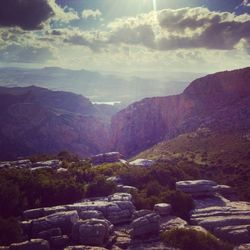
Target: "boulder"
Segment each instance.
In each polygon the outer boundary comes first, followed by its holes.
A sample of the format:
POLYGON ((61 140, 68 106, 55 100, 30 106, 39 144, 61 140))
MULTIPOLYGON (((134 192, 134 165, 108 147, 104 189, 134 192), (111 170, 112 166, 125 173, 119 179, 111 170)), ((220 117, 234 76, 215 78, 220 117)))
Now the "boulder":
POLYGON ((32 168, 43 167, 58 168, 61 166, 62 162, 60 160, 56 159, 54 160, 43 161, 39 162, 33 163, 32 168))
MULTIPOLYGON (((249 243, 250 235, 249 231, 250 223, 250 203, 244 202, 235 202, 225 201, 225 203, 220 205, 214 206, 209 206, 205 207, 204 204, 196 203, 194 204, 198 204, 198 208, 195 208, 192 212, 190 222, 193 224, 201 226, 213 233, 218 237, 222 239, 230 242, 236 245, 247 243, 249 243)), ((207 204, 207 202, 204 203, 207 204)))
POLYGON ((30 220, 39 218, 58 212, 62 212, 68 210, 64 207, 66 206, 52 206, 54 207, 49 207, 41 208, 26 210, 23 212, 23 216, 25 220, 30 220))
POLYGON ((150 213, 152 214, 148 214, 142 217, 140 217, 134 220, 133 221, 131 224, 132 229, 131 232, 131 237, 134 238, 144 238, 153 236, 157 236, 159 235, 160 227, 160 216, 154 213, 150 213))
POLYGON ((155 204, 154 209, 155 212, 161 216, 166 216, 170 214, 171 210, 171 205, 166 203, 157 203, 159 204, 155 204))
POLYGON ((60 228, 53 228, 43 231, 39 232, 37 235, 39 238, 48 240, 52 237, 57 236, 61 236, 62 234, 62 232, 60 228))
POLYGON ((33 220, 32 223, 32 235, 36 237, 36 235, 42 231, 44 231, 52 228, 59 227, 62 231, 62 233, 66 234, 70 233, 74 224, 79 220, 79 215, 78 217, 77 211, 70 211, 66 212, 60 212, 49 215, 48 216, 33 220))
POLYGON ((91 157, 91 161, 93 165, 97 165, 105 163, 111 163, 118 162, 124 157, 118 152, 108 152, 110 153, 100 154, 96 155, 91 157))
POLYGON ((117 184, 121 184, 122 181, 120 177, 115 176, 109 177, 105 180, 113 182, 117 184))
POLYGON ((160 230, 162 231, 171 230, 177 228, 182 228, 187 226, 189 224, 186 221, 178 217, 174 216, 168 216, 166 217, 161 217, 160 220, 160 230))
POLYGON ((223 239, 233 243, 236 244, 249 243, 250 241, 250 233, 248 229, 249 227, 249 225, 241 225, 239 226, 231 226, 219 227, 215 228, 214 233, 216 236, 223 239))
POLYGON ((75 243, 76 243, 95 246, 101 246, 107 241, 113 230, 113 225, 108 221, 104 219, 89 219, 84 221, 82 220, 78 221, 73 227, 72 232, 72 238, 75 243))
POLYGON ((131 201, 132 199, 132 195, 129 193, 117 193, 110 195, 108 198, 109 201, 131 201))
POLYGON ((238 197, 237 196, 235 190, 231 187, 227 185, 217 185, 213 187, 214 190, 221 195, 227 199, 232 201, 236 201, 238 197))
POLYGON ((48 241, 40 239, 32 239, 32 240, 19 243, 15 243, 10 245, 9 249, 12 250, 48 250, 50 249, 48 241))
POLYGON ((138 190, 136 187, 123 185, 117 185, 117 192, 132 193, 132 194, 139 191, 138 190))
POLYGON ((191 195, 195 197, 206 196, 213 196, 215 193, 214 185, 215 187, 217 184, 216 182, 209 180, 194 180, 192 181, 182 181, 176 182, 176 189, 185 193, 191 194, 191 195))
POLYGON ((101 211, 95 210, 88 210, 86 211, 81 211, 79 214, 80 219, 84 220, 89 219, 95 218, 96 219, 103 219, 104 217, 103 213, 101 211))
POLYGON ((142 159, 137 159, 128 163, 133 166, 147 167, 150 167, 154 165, 155 163, 155 161, 154 160, 142 159))
POLYGON ((130 201, 120 201, 120 197, 118 201, 102 201, 82 202, 66 206, 68 210, 77 210, 80 215, 80 211, 97 210, 103 213, 104 217, 108 220, 113 224, 118 225, 116 224, 130 223, 132 219, 132 215, 135 209, 133 203, 130 201))
POLYGON ((126 249, 130 246, 131 242, 131 238, 130 235, 123 234, 125 235, 118 235, 116 238, 116 240, 115 245, 120 248, 122 249, 126 249))
POLYGON ((133 215, 133 220, 137 219, 138 218, 142 217, 148 214, 151 214, 153 212, 151 210, 147 210, 143 209, 145 210, 139 210, 134 212, 133 215))
POLYGON ((51 237, 49 241, 50 245, 54 248, 62 248, 66 247, 69 243, 70 241, 69 236, 65 235, 61 235, 63 236, 55 236, 51 237))
POLYGON ((23 212, 23 216, 25 220, 29 220, 38 218, 44 216, 44 209, 42 208, 39 208, 35 209, 26 210, 23 212))

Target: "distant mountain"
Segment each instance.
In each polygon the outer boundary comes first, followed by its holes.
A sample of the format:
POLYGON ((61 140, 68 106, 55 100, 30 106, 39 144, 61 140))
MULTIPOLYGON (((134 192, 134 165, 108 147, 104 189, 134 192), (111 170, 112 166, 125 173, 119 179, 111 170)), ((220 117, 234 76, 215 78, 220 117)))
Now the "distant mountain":
POLYGON ((50 89, 51 90, 59 90, 68 91, 81 94, 92 101, 99 102, 110 102, 117 101, 121 102, 120 108, 123 108, 135 101, 140 100, 145 97, 160 96, 175 94, 182 92, 187 85, 189 81, 198 77, 198 74, 173 73, 170 77, 165 78, 154 75, 150 78, 148 77, 118 76, 110 74, 107 75, 85 70, 72 70, 55 67, 47 67, 40 69, 14 68, 0 68, 0 86, 13 87, 23 87, 33 85, 50 89))
POLYGON ((107 151, 109 136, 108 120, 104 113, 97 106, 92 104, 88 99, 82 96, 67 92, 59 91, 51 91, 47 89, 32 86, 24 88, 0 88, 0 159, 8 159, 36 154, 51 153, 57 153, 63 150, 68 150, 83 156, 107 151))
MULTIPOLYGON (((64 91, 53 91, 35 86, 6 88, 0 86, 0 159, 7 159, 36 154, 51 153, 57 153, 63 150, 68 150, 82 156, 86 156, 112 150, 121 152, 127 157, 131 157, 145 150, 162 141, 173 139, 179 135, 190 133, 203 129, 207 129, 215 134, 232 134, 236 132, 242 134, 248 133, 250 129, 250 68, 223 72, 206 76, 193 81, 182 94, 170 96, 147 98, 133 104, 117 113, 117 109, 111 106, 103 105, 95 105, 84 96, 64 91)), ((59 72, 57 68, 48 68, 44 71, 59 72)))
POLYGON ((114 148, 129 157, 134 155, 152 146, 161 141, 173 138, 181 134, 191 132, 203 127, 216 131, 244 131, 250 129, 250 68, 246 68, 238 70, 222 72, 203 77, 194 81, 186 88, 182 94, 173 96, 148 98, 133 104, 116 114, 112 119, 112 144, 114 148))

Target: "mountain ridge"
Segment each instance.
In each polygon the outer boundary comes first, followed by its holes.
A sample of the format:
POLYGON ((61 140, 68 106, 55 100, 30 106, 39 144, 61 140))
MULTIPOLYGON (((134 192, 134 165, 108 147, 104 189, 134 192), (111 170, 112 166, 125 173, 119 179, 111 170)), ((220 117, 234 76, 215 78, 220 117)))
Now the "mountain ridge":
POLYGON ((232 71, 226 71, 213 74, 200 78, 194 81, 186 88, 182 94, 173 96, 148 98, 130 105, 129 107, 117 113, 112 119, 112 143, 117 150, 129 157, 130 157, 163 140, 170 139, 182 133, 195 131, 201 126, 209 127, 217 129, 243 129, 250 126, 250 112, 249 108, 250 100, 250 86, 249 82, 250 76, 250 67, 232 71))
POLYGON ((93 105, 86 97, 65 91, 52 91, 45 88, 33 86, 21 88, 17 87, 13 88, 0 87, 0 114, 1 118, 0 125, 0 156, 10 157, 27 156, 32 154, 51 153, 56 153, 61 150, 68 150, 83 156, 87 156, 108 151, 118 151, 129 158, 162 141, 171 139, 182 134, 193 132, 200 128, 208 128, 215 131, 235 131, 246 130, 250 128, 250 86, 249 82, 250 76, 250 67, 243 69, 216 73, 195 80, 184 90, 182 94, 170 96, 146 98, 130 105, 116 114, 111 110, 101 105, 93 105), (107 120, 112 116, 111 123, 107 120))

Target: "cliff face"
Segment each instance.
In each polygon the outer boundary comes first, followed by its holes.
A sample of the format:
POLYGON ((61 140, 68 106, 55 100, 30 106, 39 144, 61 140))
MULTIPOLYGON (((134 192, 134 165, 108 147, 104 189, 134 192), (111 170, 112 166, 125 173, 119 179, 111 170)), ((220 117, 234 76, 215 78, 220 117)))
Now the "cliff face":
POLYGON ((201 127, 207 127, 215 131, 245 130, 250 128, 250 67, 240 70, 230 71, 213 74, 193 81, 180 95, 161 97, 148 98, 133 104, 113 116, 111 125, 109 125, 102 109, 98 108, 83 96, 61 91, 52 91, 38 87, 16 88, 0 88, 0 158, 4 159, 45 153, 57 153, 62 150, 68 150, 83 156, 87 156, 111 150, 119 151, 127 157, 134 155, 148 148, 161 141, 173 138, 183 133, 191 132, 201 127))
POLYGON ((112 122, 112 147, 127 156, 131 156, 163 140, 175 137, 180 134, 193 131, 200 127, 204 126, 216 130, 238 130, 250 128, 250 68, 246 68, 240 70, 221 72, 198 79, 192 82, 185 90, 182 94, 174 96, 149 98, 133 104, 113 117, 112 122))
POLYGON ((81 96, 65 92, 48 91, 50 90, 34 87, 26 88, 0 88, 0 155, 1 159, 6 159, 36 154, 49 153, 57 153, 62 150, 69 150, 82 156, 86 156, 107 150, 108 143, 108 125, 103 121, 102 116, 89 100, 81 96))

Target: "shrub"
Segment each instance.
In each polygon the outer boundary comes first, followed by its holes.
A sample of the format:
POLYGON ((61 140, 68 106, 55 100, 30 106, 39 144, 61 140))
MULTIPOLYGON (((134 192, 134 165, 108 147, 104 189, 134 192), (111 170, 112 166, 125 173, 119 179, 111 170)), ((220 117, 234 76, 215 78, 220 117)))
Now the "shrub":
POLYGON ((0 217, 0 245, 8 245, 14 242, 18 242, 21 241, 21 237, 22 231, 20 226, 15 218, 4 219, 0 217))
POLYGON ((86 196, 89 197, 97 197, 106 196, 111 194, 115 192, 116 186, 113 182, 107 181, 106 180, 104 177, 98 177, 94 182, 89 184, 87 187, 86 196))
POLYGON ((162 234, 161 236, 165 244, 171 247, 175 248, 179 248, 183 250, 196 250, 200 249, 205 250, 229 250, 234 249, 229 244, 225 243, 218 239, 214 236, 212 234, 199 231, 192 229, 180 228, 178 229, 173 229, 162 234))
POLYGON ((170 203, 171 204, 173 213, 177 216, 180 217, 185 220, 189 220, 190 216, 190 212, 193 208, 194 207, 193 200, 191 196, 180 191, 175 191, 170 194, 170 196, 165 200, 168 200, 170 203))

